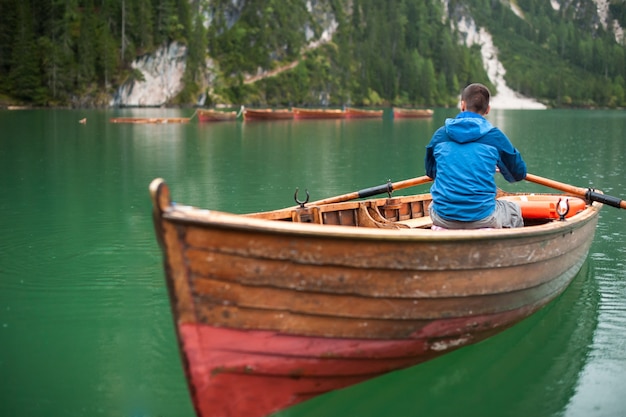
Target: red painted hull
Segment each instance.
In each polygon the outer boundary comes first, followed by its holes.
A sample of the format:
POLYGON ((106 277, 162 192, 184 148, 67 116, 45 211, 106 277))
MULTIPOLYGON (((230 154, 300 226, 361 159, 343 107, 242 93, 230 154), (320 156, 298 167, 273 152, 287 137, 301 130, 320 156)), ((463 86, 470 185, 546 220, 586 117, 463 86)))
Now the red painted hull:
POLYGON ((395 370, 405 368, 429 360, 455 349, 484 339, 529 315, 541 306, 536 305, 496 315, 475 317, 471 319, 454 319, 431 323, 411 339, 401 340, 378 340, 292 336, 269 331, 244 331, 197 324, 182 324, 179 328, 181 346, 188 361, 188 370, 195 404, 199 416, 224 416, 263 417, 324 393, 349 386, 395 370), (466 333, 467 328, 481 328, 483 332, 466 333))

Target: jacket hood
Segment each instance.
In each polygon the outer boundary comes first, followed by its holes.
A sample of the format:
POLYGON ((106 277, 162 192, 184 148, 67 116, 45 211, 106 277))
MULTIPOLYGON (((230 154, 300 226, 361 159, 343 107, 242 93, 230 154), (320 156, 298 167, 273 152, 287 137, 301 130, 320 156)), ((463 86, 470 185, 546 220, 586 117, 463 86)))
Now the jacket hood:
POLYGON ((454 141, 458 143, 465 143, 472 142, 480 138, 490 131, 493 127, 489 121, 482 116, 476 113, 466 111, 459 114, 456 118, 452 119, 450 118, 445 120, 445 130, 449 137, 454 141))

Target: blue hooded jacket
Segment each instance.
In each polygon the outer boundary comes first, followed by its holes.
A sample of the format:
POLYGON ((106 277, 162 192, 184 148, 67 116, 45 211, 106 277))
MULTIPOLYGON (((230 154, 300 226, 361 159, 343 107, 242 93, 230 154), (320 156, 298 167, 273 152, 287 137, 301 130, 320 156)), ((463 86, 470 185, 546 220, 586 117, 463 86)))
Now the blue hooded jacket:
POLYGON ((497 168, 506 180, 510 182, 520 181, 525 178, 527 171, 526 165, 521 156, 504 133, 479 114, 465 111, 453 119, 446 119, 444 126, 436 131, 426 149, 425 166, 427 175, 435 180, 431 190, 433 198, 433 207, 437 214, 447 220, 466 221, 475 221, 484 219, 495 211, 495 200, 497 189, 494 176, 497 168))

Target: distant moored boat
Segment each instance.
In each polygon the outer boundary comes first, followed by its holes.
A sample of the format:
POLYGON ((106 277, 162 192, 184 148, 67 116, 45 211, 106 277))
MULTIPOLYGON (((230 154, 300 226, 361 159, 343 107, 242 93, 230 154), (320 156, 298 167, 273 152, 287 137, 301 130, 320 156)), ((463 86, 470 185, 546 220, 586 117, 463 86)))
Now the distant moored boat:
POLYGON ((238 115, 236 111, 221 111, 209 109, 197 109, 198 120, 201 122, 229 121, 236 120, 238 115))
POLYGON ((260 120, 281 120, 292 119, 294 118, 294 114, 292 110, 284 109, 251 109, 245 108, 243 112, 245 121, 260 120))
POLYGON ((394 118, 427 118, 432 117, 434 112, 430 109, 409 109, 393 107, 393 114, 394 118))
POLYGON ((361 109, 350 107, 346 107, 346 118, 383 118, 383 110, 377 110, 361 109))
POLYGON ((297 108, 293 108, 294 116, 297 119, 340 119, 346 117, 346 111, 339 109, 313 109, 297 108))
POLYGON ((182 118, 178 117, 174 118, 152 117, 118 117, 116 118, 111 118, 110 121, 112 123, 122 123, 145 124, 161 124, 184 123, 188 123, 190 120, 190 118, 182 118))

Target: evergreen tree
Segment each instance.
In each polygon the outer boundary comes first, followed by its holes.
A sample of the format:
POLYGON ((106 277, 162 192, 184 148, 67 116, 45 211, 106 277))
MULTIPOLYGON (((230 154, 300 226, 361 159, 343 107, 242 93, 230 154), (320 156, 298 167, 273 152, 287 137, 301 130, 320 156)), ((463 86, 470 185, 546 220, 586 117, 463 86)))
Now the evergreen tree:
POLYGON ((9 92, 11 89, 11 84, 9 80, 9 75, 14 64, 13 60, 14 37, 18 23, 18 15, 17 0, 0 0, 0 92, 9 92))
POLYGON ((38 56, 37 51, 38 50, 35 38, 33 16, 31 11, 29 2, 25 1, 17 1, 14 5, 16 9, 16 31, 14 36, 11 60, 11 68, 9 74, 9 91, 16 97, 26 100, 32 100, 41 104, 45 99, 42 95, 38 56))

